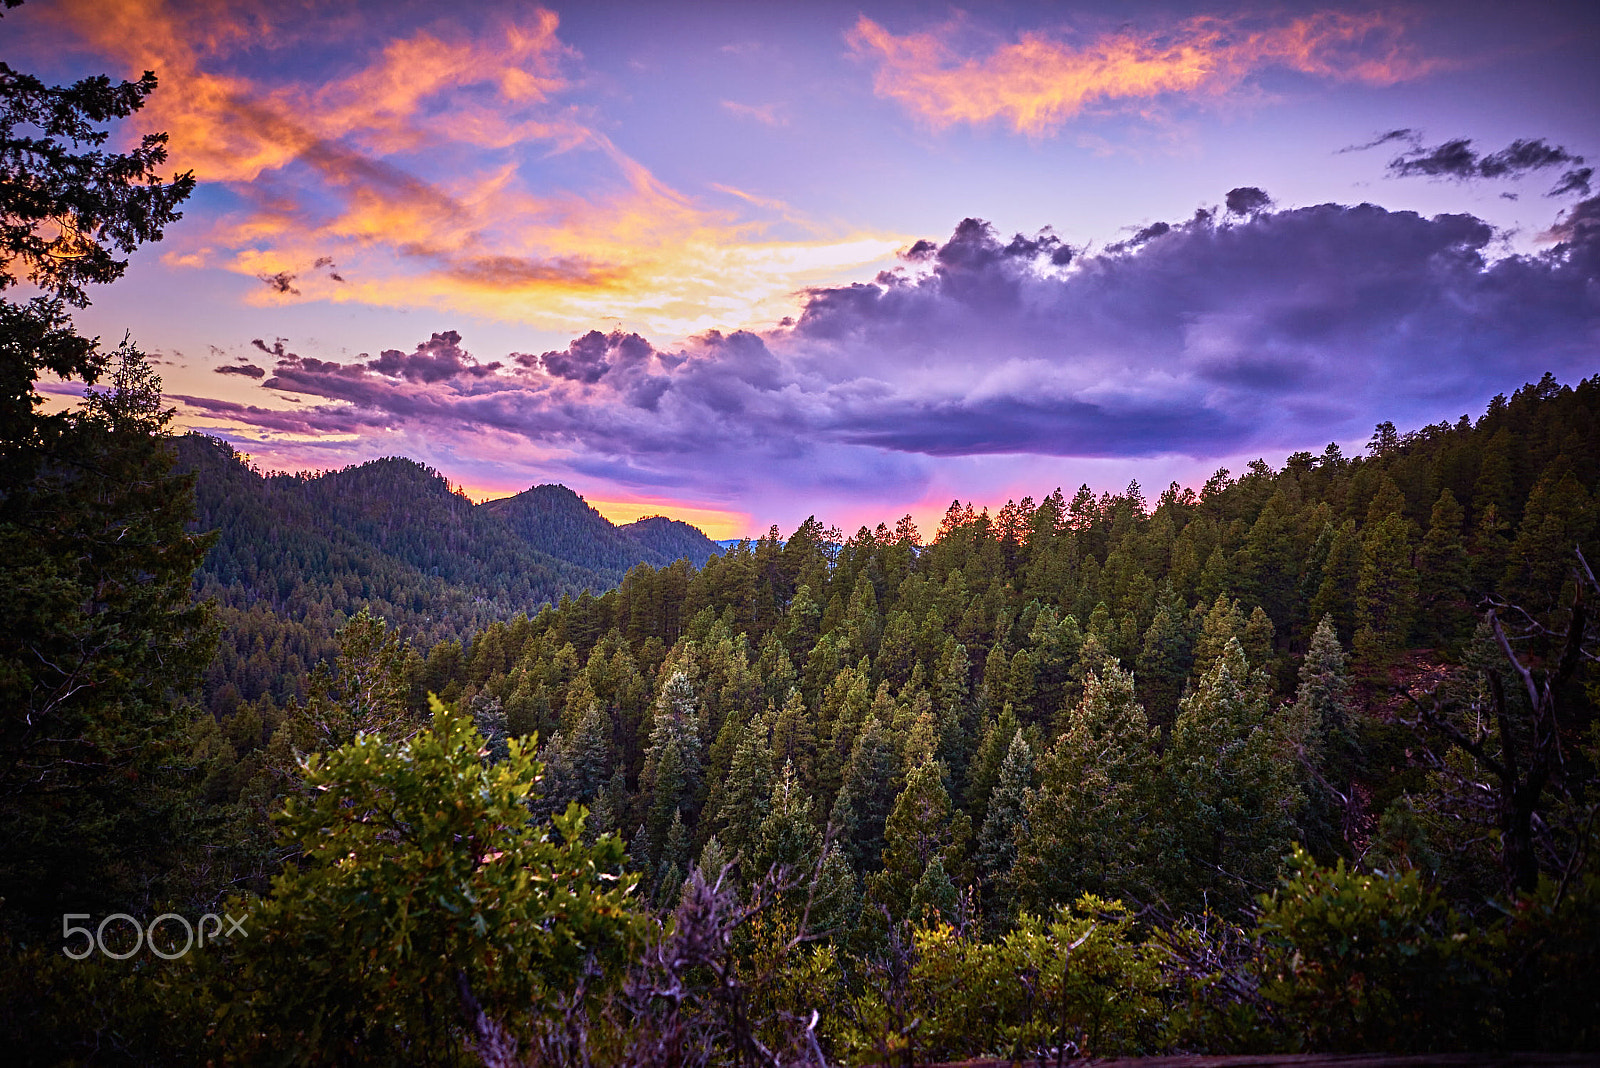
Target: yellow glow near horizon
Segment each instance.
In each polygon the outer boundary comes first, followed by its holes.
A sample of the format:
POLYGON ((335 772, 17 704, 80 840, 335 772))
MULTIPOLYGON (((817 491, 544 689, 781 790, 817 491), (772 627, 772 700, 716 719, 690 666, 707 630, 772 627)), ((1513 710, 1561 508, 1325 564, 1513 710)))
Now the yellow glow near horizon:
MULTIPOLYGON (((644 517, 661 516, 685 522, 698 528, 714 541, 751 536, 751 515, 746 512, 702 507, 664 499, 606 500, 584 497, 586 502, 610 522, 620 526, 644 517)), ((476 504, 515 495, 502 487, 458 485, 458 489, 476 504)))
POLYGON ((588 503, 611 522, 620 525, 645 517, 660 515, 688 523, 700 529, 712 540, 721 540, 749 536, 751 516, 746 512, 698 507, 665 500, 608 501, 587 499, 588 503))

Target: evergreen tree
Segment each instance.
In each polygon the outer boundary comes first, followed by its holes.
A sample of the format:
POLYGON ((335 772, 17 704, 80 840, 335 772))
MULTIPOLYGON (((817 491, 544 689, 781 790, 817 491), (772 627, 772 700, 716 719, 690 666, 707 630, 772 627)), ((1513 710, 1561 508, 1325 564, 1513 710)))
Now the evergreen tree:
POLYGON ((657 881, 653 899, 658 906, 665 906, 676 900, 687 874, 689 864, 691 837, 680 811, 675 810, 659 852, 657 881))
POLYGON ((1251 671, 1238 640, 1232 640, 1183 701, 1162 761, 1176 841, 1170 856, 1175 863, 1174 891, 1185 906, 1194 908, 1210 888, 1220 904, 1239 908, 1270 885, 1291 842, 1301 796, 1281 732, 1270 716, 1270 696, 1264 673, 1251 671))
POLYGON ((798 689, 791 688, 776 718, 772 732, 772 759, 774 765, 792 764, 800 781, 809 787, 814 784, 814 764, 816 752, 816 741, 811 714, 806 707, 798 689))
MULTIPOLYGON (((719 836, 731 857, 746 857, 754 846, 753 840, 765 814, 773 783, 772 754, 764 717, 757 716, 742 733, 727 778, 713 787, 714 804, 708 803, 706 820, 702 821, 702 833, 713 833, 719 836)), ((786 764, 788 775, 793 776, 793 766, 786 764)))
POLYGON ((1391 515, 1399 518, 1404 519, 1406 504, 1404 495, 1392 477, 1387 474, 1382 474, 1377 478, 1375 489, 1368 505, 1364 527, 1369 528, 1377 525, 1391 515))
MULTIPOLYGON (((184 529, 193 512, 192 481, 174 474, 165 430, 173 412, 160 408, 160 382, 136 350, 123 347, 107 390, 91 391, 80 408, 56 420, 32 415, 31 377, 6 409, 0 498, 0 681, 0 885, 8 913, 45 921, 64 912, 128 905, 176 865, 173 854, 182 844, 182 803, 189 788, 181 748, 196 709, 189 703, 216 644, 205 607, 190 603, 190 579, 211 539, 184 529)), ((26 313, 0 300, 0 362, 11 372, 29 373, 38 346, 55 342, 27 334, 26 313)), ((100 355, 86 353, 80 376, 103 368, 100 355)), ((63 318, 46 332, 71 333, 63 318)))
POLYGON ((885 824, 882 869, 869 880, 869 896, 896 917, 910 916, 913 892, 927 869, 938 861, 941 875, 948 884, 948 872, 964 873, 971 826, 966 816, 953 807, 945 785, 945 769, 935 761, 928 761, 909 772, 904 788, 899 794, 885 824))
POLYGON ((622 817, 626 807, 626 782, 623 769, 619 766, 613 773, 611 780, 596 796, 590 808, 590 817, 586 827, 590 837, 586 840, 592 843, 596 837, 611 834, 620 834, 622 817))
POLYGON ((960 904, 960 894, 946 871, 942 856, 934 855, 922 871, 911 893, 906 912, 907 917, 913 919, 932 919, 952 923, 958 919, 960 904))
POLYGON ((1419 584, 1419 616, 1427 638, 1437 642, 1453 644, 1464 641, 1470 633, 1472 617, 1469 604, 1470 568, 1463 531, 1464 512, 1449 488, 1441 490, 1432 510, 1428 528, 1417 553, 1419 584))
POLYGON ((872 710, 872 695, 869 689, 870 666, 864 659, 856 668, 848 668, 837 673, 828 685, 819 710, 819 731, 826 739, 818 758, 818 793, 826 801, 831 801, 843 782, 855 742, 872 710))
POLYGON ((592 806, 611 780, 611 724, 609 716, 596 704, 592 704, 568 736, 555 734, 543 755, 546 761, 545 790, 549 812, 563 811, 571 801, 592 806))
POLYGON ((1033 788, 1035 765, 1032 749, 1019 731, 1013 737, 997 783, 990 795, 986 815, 977 839, 975 860, 978 874, 987 893, 992 915, 1002 918, 1010 914, 1010 878, 1017 854, 1016 842, 1019 834, 1026 835, 1026 810, 1033 788))
POLYGON ((824 852, 816 881, 809 886, 807 932, 818 937, 842 938, 854 929, 862 906, 862 898, 856 873, 837 842, 830 842, 824 852))
POLYGON ((1222 546, 1217 544, 1208 555, 1195 584, 1195 593, 1201 603, 1208 603, 1215 598, 1225 596, 1233 584, 1232 572, 1222 546))
POLYGON ((857 577, 842 624, 851 658, 869 658, 877 655, 881 631, 881 622, 875 589, 869 575, 864 572, 857 577))
POLYGON ((1509 561, 1500 585, 1508 599, 1535 610, 1547 610, 1570 600, 1569 586, 1572 547, 1588 544, 1596 525, 1596 512, 1591 494, 1584 488, 1563 458, 1552 463, 1534 486, 1509 551, 1509 561))
POLYGON ((506 758, 509 752, 509 732, 506 713, 500 699, 484 693, 473 695, 470 704, 470 714, 475 728, 483 735, 488 752, 487 759, 493 764, 506 758))
POLYGON ((1503 522, 1510 523, 1520 512, 1523 497, 1517 492, 1521 463, 1521 457, 1517 439, 1506 426, 1502 426, 1495 430, 1484 445, 1472 494, 1472 507, 1474 514, 1481 517, 1492 507, 1503 522))
POLYGON ((981 826, 987 816, 987 808, 991 794, 999 780, 1002 766, 1014 739, 1021 730, 1021 725, 1008 704, 1001 710, 1000 715, 987 726, 974 757, 967 782, 966 809, 981 826))
POLYGON ((838 842, 856 871, 875 870, 880 861, 884 846, 884 827, 897 795, 901 770, 893 743, 875 717, 869 717, 853 747, 842 785, 833 804, 829 819, 829 834, 838 842))
POLYGON ((701 742, 696 727, 696 699, 685 672, 678 670, 670 675, 656 703, 652 730, 639 783, 644 812, 646 837, 651 851, 664 866, 671 860, 662 860, 661 853, 673 822, 682 823, 682 811, 696 811, 702 786, 701 742))
POLYGON ((820 632, 822 613, 814 598, 810 585, 802 584, 797 589, 787 611, 784 633, 784 642, 791 658, 798 660, 804 654, 812 649, 820 632))
POLYGON ((1354 633, 1357 625, 1355 596, 1362 569, 1362 543, 1353 520, 1346 520, 1334 534, 1323 569, 1321 581, 1309 606, 1310 618, 1332 617, 1340 633, 1349 635, 1354 633))
POLYGON ((769 633, 762 641, 755 672, 762 686, 762 697, 769 704, 780 706, 799 681, 799 675, 789 655, 776 633, 769 633))
POLYGON ((1330 618, 1325 616, 1318 626, 1300 668, 1300 680, 1295 702, 1287 711, 1286 731, 1299 759, 1301 784, 1307 800, 1300 822, 1308 848, 1318 857, 1329 857, 1343 850, 1346 840, 1345 823, 1352 804, 1351 779, 1356 769, 1356 734, 1352 720, 1354 706, 1346 670, 1346 658, 1330 618))
POLYGON ((986 658, 977 703, 977 711, 981 720, 987 721, 998 715, 1001 709, 1009 703, 1011 667, 1009 658, 1002 644, 996 643, 990 650, 986 658))
POLYGON ((1224 650, 1230 641, 1238 640, 1242 642, 1245 636, 1246 619, 1237 600, 1219 594, 1204 616, 1194 646, 1194 666, 1199 671, 1208 670, 1224 650))
POLYGON ((1289 618, 1296 577, 1297 553, 1291 526, 1290 504, 1280 488, 1271 496, 1250 530, 1244 547, 1240 588, 1246 599, 1262 607, 1270 617, 1282 620, 1289 618))
POLYGON ((1509 551, 1508 531, 1510 527, 1497 505, 1491 504, 1476 513, 1476 518, 1470 538, 1470 566, 1472 587, 1477 590, 1492 589, 1501 579, 1509 551))
POLYGON ((387 631, 387 624, 363 608, 337 634, 340 652, 333 671, 320 664, 310 680, 310 694, 305 705, 290 709, 289 717, 297 742, 310 749, 327 750, 348 744, 359 733, 385 733, 404 738, 423 725, 422 716, 408 707, 405 671, 407 649, 387 631))
POLYGON ((1028 638, 1032 660, 1035 714, 1038 722, 1049 723, 1066 702, 1071 682, 1071 671, 1078 659, 1082 643, 1082 637, 1075 619, 1069 616, 1061 620, 1053 607, 1043 606, 1039 612, 1028 638))
POLYGON ((1155 734, 1135 697, 1133 677, 1111 664, 1103 676, 1089 676, 1084 694, 1067 719, 1066 729, 1041 763, 1039 787, 1027 799, 1012 881, 1019 905, 1034 910, 1074 900, 1082 893, 1143 898, 1153 890, 1159 858, 1154 746, 1155 734))
POLYGON ((1272 621, 1258 604, 1252 610, 1240 638, 1247 658, 1251 663, 1268 672, 1269 681, 1272 676, 1272 667, 1274 659, 1274 640, 1275 628, 1272 621))
POLYGON ((918 627, 910 612, 901 610, 890 613, 885 626, 875 666, 880 677, 898 689, 906 684, 917 661, 918 627))
POLYGON ((1362 562, 1356 586, 1356 625, 1355 648, 1359 658, 1370 667, 1378 666, 1400 648, 1408 637, 1417 599, 1417 575, 1412 563, 1411 535, 1407 522, 1391 511, 1380 521, 1368 528, 1362 541, 1362 562))
POLYGON ((970 698, 969 662, 966 648, 953 637, 945 637, 933 672, 932 693, 936 715, 941 727, 940 757, 948 761, 957 782, 964 782, 973 736, 977 731, 976 710, 970 698))
POLYGON ((1150 715, 1159 723, 1170 723, 1175 714, 1184 683, 1189 674, 1191 662, 1190 645, 1182 606, 1170 598, 1161 598, 1151 623, 1144 636, 1142 649, 1136 664, 1136 674, 1139 684, 1140 697, 1150 715))
POLYGON ((719 879, 732 860, 716 835, 712 835, 703 847, 694 867, 707 882, 713 884, 719 879))
POLYGON ((763 807, 764 813, 751 836, 751 851, 747 879, 754 880, 761 878, 773 867, 785 868, 796 876, 808 879, 820 856, 823 839, 812 818, 812 800, 798 779, 792 765, 786 764, 772 785, 763 807))

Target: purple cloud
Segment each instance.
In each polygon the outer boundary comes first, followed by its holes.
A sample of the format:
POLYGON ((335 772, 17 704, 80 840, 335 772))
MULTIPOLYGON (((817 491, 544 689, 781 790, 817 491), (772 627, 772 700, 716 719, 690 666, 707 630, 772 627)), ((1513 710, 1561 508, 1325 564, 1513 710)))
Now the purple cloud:
POLYGON ((453 330, 435 334, 410 354, 395 350, 341 364, 255 342, 277 360, 267 387, 316 401, 291 413, 212 403, 215 416, 291 434, 424 434, 454 455, 521 453, 548 475, 727 500, 750 494, 918 495, 952 459, 1005 455, 1064 459, 1275 454, 1363 436, 1378 417, 1409 425, 1457 415, 1549 370, 1568 380, 1593 373, 1600 308, 1600 197, 1559 217, 1544 255, 1490 257, 1493 229, 1473 216, 1392 212, 1370 204, 1274 210, 1262 191, 1244 186, 1230 194, 1230 215, 1201 210, 1184 223, 1148 225, 1132 239, 1092 255, 1069 249, 1050 231, 1004 238, 979 219, 964 220, 946 242, 916 242, 901 267, 870 282, 811 290, 796 322, 763 334, 711 331, 669 352, 634 333, 591 331, 559 349, 480 364, 453 330))
POLYGON ((1558 166, 1570 167, 1547 196, 1588 195, 1595 169, 1582 166, 1586 160, 1561 146, 1551 145, 1542 139, 1519 139, 1500 151, 1480 155, 1472 147, 1472 139, 1455 139, 1430 148, 1423 148, 1412 131, 1393 131, 1364 148, 1394 140, 1410 140, 1412 148, 1389 162, 1388 169, 1395 176, 1421 176, 1462 180, 1517 178, 1532 172, 1558 166))
POLYGON ((480 377, 491 374, 503 365, 498 362, 481 365, 460 347, 461 335, 453 329, 440 333, 434 333, 429 341, 419 344, 415 352, 409 354, 396 350, 384 350, 377 359, 367 361, 365 366, 383 375, 423 383, 437 383, 463 375, 480 377))
POLYGON ((537 367, 556 377, 589 384, 599 381, 613 365, 629 367, 638 365, 656 354, 654 347, 638 334, 615 331, 608 335, 595 330, 571 341, 566 350, 548 351, 538 356, 515 354, 512 359, 526 367, 537 367))

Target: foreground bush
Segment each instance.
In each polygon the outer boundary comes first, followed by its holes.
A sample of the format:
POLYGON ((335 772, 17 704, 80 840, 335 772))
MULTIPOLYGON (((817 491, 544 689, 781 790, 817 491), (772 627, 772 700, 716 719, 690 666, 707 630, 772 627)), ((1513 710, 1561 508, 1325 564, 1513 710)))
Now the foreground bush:
POLYGON ((418 1064, 459 1062, 467 1055, 466 1006, 475 1003, 513 1030, 525 1027, 540 1005, 574 988, 594 963, 626 959, 642 917, 631 897, 635 877, 623 873, 624 847, 615 835, 583 844, 584 811, 575 804, 545 826, 531 823, 528 807, 543 772, 529 745, 512 740, 505 760, 490 764, 485 741, 469 720, 434 701, 432 727, 403 742, 370 735, 305 762, 305 795, 288 800, 279 820, 284 842, 300 853, 251 912, 249 940, 233 959, 220 963, 216 1038, 225 1056, 243 1062, 418 1064))
POLYGON ((1491 1040, 1494 1018, 1484 1001, 1493 973, 1487 940, 1473 931, 1416 872, 1369 874, 1347 869, 1342 860, 1334 868, 1319 867, 1298 847, 1291 858, 1291 872, 1271 897, 1264 897, 1257 930, 1263 945, 1261 994, 1281 1014, 1289 1045, 1299 1049, 1352 1051, 1480 1048, 1491 1040))
POLYGON ((1137 1054, 1155 1048, 1163 1012, 1159 996, 1165 984, 1158 947, 1137 935, 1127 907, 1086 895, 1070 907, 1059 907, 1046 918, 1023 914, 1011 932, 993 943, 973 939, 944 921, 913 927, 906 945, 892 939, 888 952, 857 978, 858 993, 851 997, 834 1034, 837 1055, 848 1063, 902 1056, 908 1049, 922 1062, 990 1055, 1023 1059, 1056 1050, 1071 1055, 1137 1054))

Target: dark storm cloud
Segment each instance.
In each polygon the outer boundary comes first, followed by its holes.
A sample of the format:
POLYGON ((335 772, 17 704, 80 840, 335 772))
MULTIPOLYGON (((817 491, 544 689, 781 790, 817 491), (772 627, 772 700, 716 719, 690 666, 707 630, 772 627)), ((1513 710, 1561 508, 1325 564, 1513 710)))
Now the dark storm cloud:
POLYGON ((1459 414, 1550 369, 1567 381, 1592 373, 1600 330, 1600 198, 1584 201, 1557 218, 1544 255, 1491 257, 1495 231, 1471 215, 1422 216, 1364 204, 1274 210, 1255 187, 1241 187, 1227 216, 1202 209, 1186 222, 1145 227, 1134 239, 1093 254, 1067 255, 1053 232, 1004 237, 980 219, 964 219, 945 242, 913 245, 904 266, 868 282, 811 290, 798 321, 767 333, 709 331, 669 353, 634 333, 590 331, 558 349, 479 364, 453 330, 435 334, 415 350, 338 362, 297 355, 282 341, 255 344, 277 360, 266 386, 316 401, 291 413, 221 408, 215 414, 287 432, 296 426, 356 435, 413 430, 432 436, 500 434, 558 452, 567 470, 626 483, 727 493, 750 487, 916 486, 932 469, 928 458, 1009 453, 1064 457, 1270 454, 1367 434, 1379 417, 1411 424, 1459 414))
POLYGON ((299 290, 294 286, 297 276, 286 271, 280 271, 275 274, 267 275, 258 275, 257 278, 275 292, 282 294, 299 295, 299 290))
POLYGON ((237 365, 225 365, 214 368, 215 373, 227 375, 237 375, 244 376, 254 379, 259 379, 265 376, 265 370, 259 366, 251 363, 244 363, 237 365))
POLYGON ((895 411, 892 425, 870 426, 860 429, 841 428, 840 438, 852 444, 944 457, 989 454, 1047 452, 1062 455, 1093 457, 1147 455, 1158 450, 1151 442, 1164 438, 1202 439, 1224 429, 1218 414, 1201 410, 1175 412, 1158 405, 1113 410, 1090 402, 1071 400, 1053 402, 1024 396, 988 399, 971 404, 955 400, 908 406, 895 411), (1041 441, 1050 441, 1049 449, 1040 449, 1041 441))
POLYGON ((177 394, 170 397, 206 416, 240 422, 258 430, 303 435, 344 433, 354 428, 352 421, 329 417, 331 413, 317 409, 306 411, 284 411, 210 398, 177 394))
POLYGON ((1553 197, 1572 195, 1587 197, 1590 193, 1595 171, 1593 167, 1583 167, 1568 171, 1547 195, 1553 197))
POLYGON ((1415 143, 1413 148, 1390 161, 1387 169, 1396 176, 1426 176, 1461 180, 1515 178, 1540 170, 1561 166, 1571 166, 1549 195, 1558 196, 1570 194, 1587 195, 1594 169, 1581 166, 1586 160, 1561 146, 1554 146, 1541 139, 1518 139, 1505 149, 1484 155, 1478 154, 1472 147, 1472 139, 1454 139, 1427 149, 1415 143))
POLYGON ((1164 236, 1172 231, 1172 226, 1164 221, 1159 221, 1137 231, 1127 244, 1129 247, 1141 245, 1158 237, 1164 236))
POLYGON ((1532 170, 1543 169, 1566 163, 1584 163, 1582 157, 1575 156, 1558 146, 1550 146, 1541 139, 1516 141, 1508 148, 1484 157, 1479 161, 1478 170, 1481 175, 1488 178, 1519 175, 1532 170))
POLYGON ((287 338, 276 338, 270 347, 263 339, 256 338, 251 340, 251 345, 263 352, 280 360, 288 358, 292 355, 286 351, 287 338))
POLYGON ((1220 223, 1206 214, 1161 231, 1154 226, 1057 276, 1010 260, 993 232, 969 220, 932 257, 934 269, 914 280, 818 290, 789 337, 771 341, 796 364, 849 366, 854 381, 834 385, 831 432, 847 440, 932 454, 1006 452, 1104 456, 1175 451, 1201 456, 1358 433, 1371 412, 1428 414, 1441 402, 1469 407, 1550 369, 1569 377, 1591 373, 1600 309, 1593 250, 1600 242, 1587 207, 1564 216, 1553 236, 1564 243, 1544 257, 1487 258, 1494 231, 1471 215, 1423 216, 1376 207, 1327 204, 1220 223))
POLYGON ((327 269, 329 280, 342 283, 346 280, 338 272, 338 268, 332 257, 328 256, 317 257, 313 264, 313 269, 327 269))
POLYGON ((1554 251, 1576 263, 1586 264, 1590 278, 1600 277, 1600 197, 1592 197, 1577 204, 1563 213, 1544 237, 1557 243, 1554 251))
POLYGON ((1229 191, 1225 198, 1226 207, 1229 213, 1237 215, 1247 215, 1264 210, 1272 204, 1272 199, 1265 191, 1256 187, 1239 187, 1229 191))

